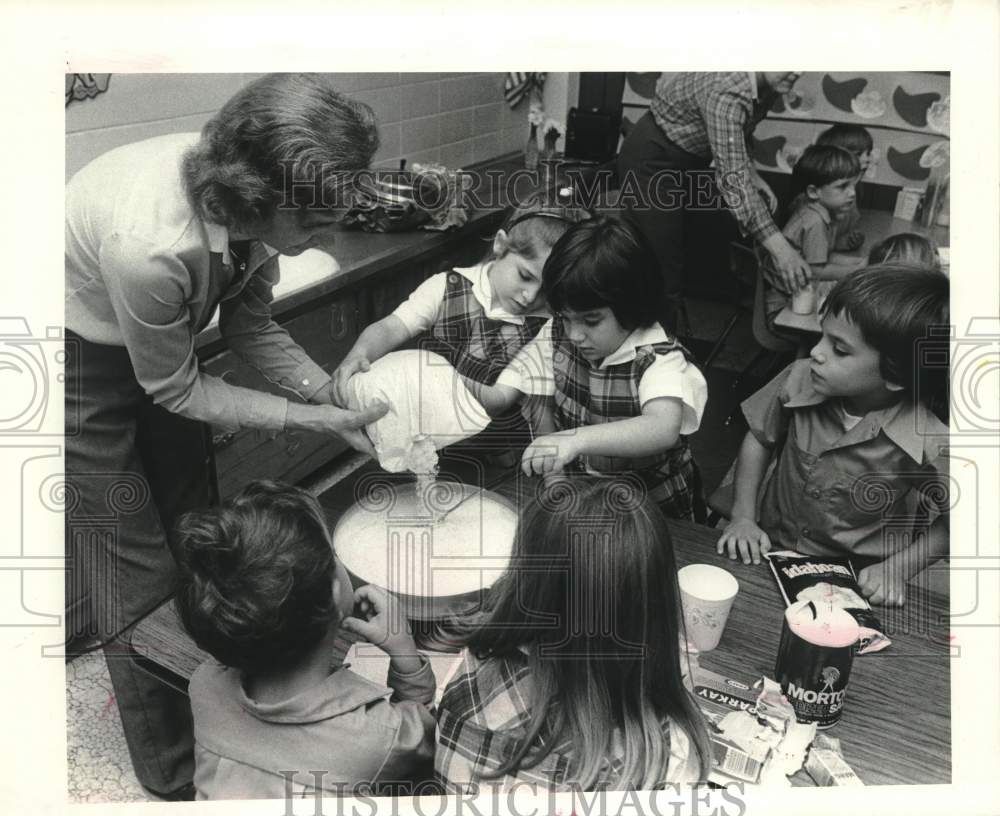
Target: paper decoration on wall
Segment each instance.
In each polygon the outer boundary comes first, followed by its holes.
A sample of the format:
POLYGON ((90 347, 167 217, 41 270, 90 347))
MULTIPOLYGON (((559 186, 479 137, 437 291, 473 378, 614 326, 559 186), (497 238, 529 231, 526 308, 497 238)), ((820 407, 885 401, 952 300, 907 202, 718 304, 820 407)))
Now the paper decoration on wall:
POLYGON ((66 73, 65 78, 65 105, 69 105, 70 102, 93 98, 99 94, 107 91, 111 74, 87 73, 66 73))
POLYGON ((896 87, 893 96, 893 106, 902 119, 911 125, 922 128, 928 126, 928 114, 930 106, 941 98, 939 93, 908 94, 901 85, 896 87))
POLYGON ((868 85, 868 80, 864 78, 856 78, 840 82, 834 79, 827 73, 823 78, 821 85, 823 93, 829 103, 839 110, 848 113, 853 113, 852 102, 864 89, 868 85))
POLYGON ((775 136, 775 137, 764 139, 754 139, 753 144, 753 157, 754 161, 763 166, 772 168, 778 166, 777 154, 783 147, 787 141, 786 136, 775 136))
POLYGON ((950 161, 950 142, 946 140, 942 140, 929 145, 920 159, 920 166, 927 168, 941 167, 950 161))
POLYGON ((663 72, 626 72, 626 80, 628 87, 631 91, 642 99, 651 100, 654 95, 657 82, 663 72))
POLYGON ((929 145, 925 146, 903 153, 890 146, 887 152, 887 159, 891 168, 901 176, 907 179, 919 181, 926 180, 929 176, 930 172, 929 168, 922 167, 920 160, 929 145))
POLYGON ((927 123, 934 130, 946 135, 950 134, 950 96, 946 96, 943 100, 931 104, 927 112, 927 123))
POLYGON ((803 94, 794 89, 788 93, 779 96, 772 105, 771 111, 775 113, 785 113, 798 116, 806 116, 811 115, 815 107, 815 98, 811 95, 803 94))
POLYGON ((866 119, 873 119, 878 118, 884 115, 887 109, 887 103, 879 91, 875 90, 870 90, 858 94, 851 102, 851 108, 854 113, 859 116, 866 119))

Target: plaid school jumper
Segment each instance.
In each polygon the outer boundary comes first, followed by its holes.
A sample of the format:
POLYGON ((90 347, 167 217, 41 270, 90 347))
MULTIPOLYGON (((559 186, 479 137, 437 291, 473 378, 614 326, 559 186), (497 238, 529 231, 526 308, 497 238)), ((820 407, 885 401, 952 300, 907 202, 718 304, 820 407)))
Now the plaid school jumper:
POLYGON ((547 321, 546 317, 526 317, 523 326, 487 318, 482 306, 473 294, 473 283, 462 275, 451 271, 447 276, 442 312, 421 345, 425 349, 443 355, 464 376, 487 385, 493 385, 501 372, 507 367, 517 352, 536 335, 547 321))
MULTIPOLYGON (((639 384, 643 375, 658 355, 678 350, 690 359, 688 351, 675 340, 637 347, 634 360, 600 368, 592 367, 563 332, 561 321, 555 319, 553 326, 554 419, 558 431, 640 417, 639 384)), ((595 471, 604 475, 632 473, 641 479, 651 499, 656 502, 667 517, 694 520, 703 513, 700 476, 686 437, 682 436, 676 446, 662 453, 634 458, 587 455, 576 460, 568 469, 573 472, 595 471)))

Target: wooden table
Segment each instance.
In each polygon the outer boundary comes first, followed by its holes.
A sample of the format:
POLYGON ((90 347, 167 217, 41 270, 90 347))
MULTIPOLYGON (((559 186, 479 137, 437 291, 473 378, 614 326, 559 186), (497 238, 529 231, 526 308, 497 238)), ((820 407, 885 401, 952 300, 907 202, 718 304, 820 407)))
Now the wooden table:
MULTIPOLYGON (((865 242, 860 249, 848 254, 856 254, 865 259, 872 247, 890 235, 908 232, 930 237, 941 247, 949 247, 949 228, 937 226, 929 228, 920 226, 918 223, 896 218, 889 212, 878 210, 862 210, 859 228, 865 235, 865 242)), ((817 312, 807 315, 795 314, 789 306, 785 306, 774 320, 776 326, 810 335, 822 333, 817 312)))
MULTIPOLYGON (((883 652, 854 659, 842 721, 826 733, 841 740, 846 760, 866 784, 945 784, 951 781, 950 714, 950 649, 947 638, 949 598, 934 593, 925 586, 908 585, 906 606, 899 610, 875 609, 893 643, 883 652)), ((740 589, 718 648, 699 657, 701 664, 707 669, 749 684, 773 674, 784 606, 768 566, 745 566, 715 553, 718 530, 673 520, 670 525, 678 568, 697 561, 727 568, 738 580, 740 589)), ((181 685, 206 656, 186 637, 169 603, 154 611, 135 628, 131 646, 145 667, 181 685)), ((373 647, 344 640, 341 646, 354 670, 377 682, 384 682, 388 660, 373 647)), ((495 486, 497 492, 521 504, 534 490, 538 482, 515 473, 495 486)), ((432 658, 440 690, 455 662, 455 654, 433 654, 432 658)), ((812 784, 802 771, 793 778, 794 784, 812 784)))

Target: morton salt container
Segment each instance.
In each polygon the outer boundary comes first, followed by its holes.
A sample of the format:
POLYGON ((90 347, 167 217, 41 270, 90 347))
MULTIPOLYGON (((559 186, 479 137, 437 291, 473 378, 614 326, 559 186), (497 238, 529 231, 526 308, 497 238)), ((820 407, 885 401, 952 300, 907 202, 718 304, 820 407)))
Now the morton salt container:
POLYGON ((844 609, 823 602, 803 601, 792 605, 786 610, 775 669, 775 677, 794 709, 798 722, 815 722, 818 728, 828 728, 836 724, 841 716, 854 653, 859 636, 859 627, 854 617, 844 609))

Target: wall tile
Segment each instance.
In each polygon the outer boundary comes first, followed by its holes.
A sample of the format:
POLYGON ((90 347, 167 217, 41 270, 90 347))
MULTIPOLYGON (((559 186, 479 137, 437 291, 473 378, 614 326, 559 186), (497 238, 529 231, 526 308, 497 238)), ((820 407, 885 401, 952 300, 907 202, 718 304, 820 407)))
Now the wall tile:
POLYGON ((429 149, 408 153, 405 157, 407 160, 407 167, 410 169, 413 163, 437 163, 441 161, 441 148, 436 146, 429 149))
POLYGON ((379 130, 380 140, 380 145, 373 162, 381 165, 388 159, 401 156, 401 130, 399 122, 391 124, 380 126, 379 130))
POLYGON ((466 167, 475 161, 474 138, 461 141, 449 144, 442 145, 440 149, 441 161, 448 169, 455 170, 466 167))
POLYGON ((501 154, 501 140, 499 132, 491 132, 474 137, 474 161, 479 162, 494 158, 501 154))
POLYGON ((356 92, 400 85, 400 73, 352 72, 339 72, 326 74, 332 85, 339 91, 352 94, 356 92))
MULTIPOLYGON (((458 167, 522 149, 527 135, 527 103, 512 111, 502 97, 503 73, 447 72, 370 73, 362 72, 327 73, 332 86, 373 107, 381 127, 381 146, 373 162, 380 167, 397 167, 400 156, 410 161, 437 161, 446 156, 449 166, 458 167)), ((120 145, 166 133, 198 130, 232 94, 262 74, 115 74, 107 94, 66 108, 66 166, 67 178, 97 155, 120 145)))
POLYGON ((431 147, 441 145, 440 117, 436 115, 401 122, 401 150, 404 155, 417 151, 425 150, 431 147))
POLYGON ((165 122, 146 122, 110 128, 97 129, 67 134, 66 141, 66 176, 67 180, 92 159, 116 147, 170 133, 197 132, 211 116, 210 112, 172 119, 165 122))
POLYGON ((348 94, 354 99, 365 103, 372 107, 380 126, 400 121, 400 88, 396 86, 355 92, 348 94))
POLYGON ((456 142, 471 138, 476 134, 473 124, 473 108, 468 108, 440 114, 440 134, 442 142, 456 142))
POLYGON ((474 129, 477 134, 483 134, 489 132, 499 131, 502 127, 503 113, 503 108, 505 103, 499 102, 477 107, 474 110, 474 129))
MULTIPOLYGON (((438 113, 440 109, 440 85, 437 80, 403 85, 401 89, 400 108, 400 118, 404 120, 438 113)), ((409 74, 403 74, 404 80, 415 75, 409 74)))
POLYGON ((93 129, 143 122, 160 121, 202 112, 216 112, 243 84, 242 74, 112 74, 107 92, 95 98, 73 103, 66 107, 66 132, 70 133, 93 129))
POLYGON ((480 75, 474 75, 441 81, 441 110, 445 111, 478 105, 484 105, 497 102, 502 100, 502 74, 495 73, 480 75))

